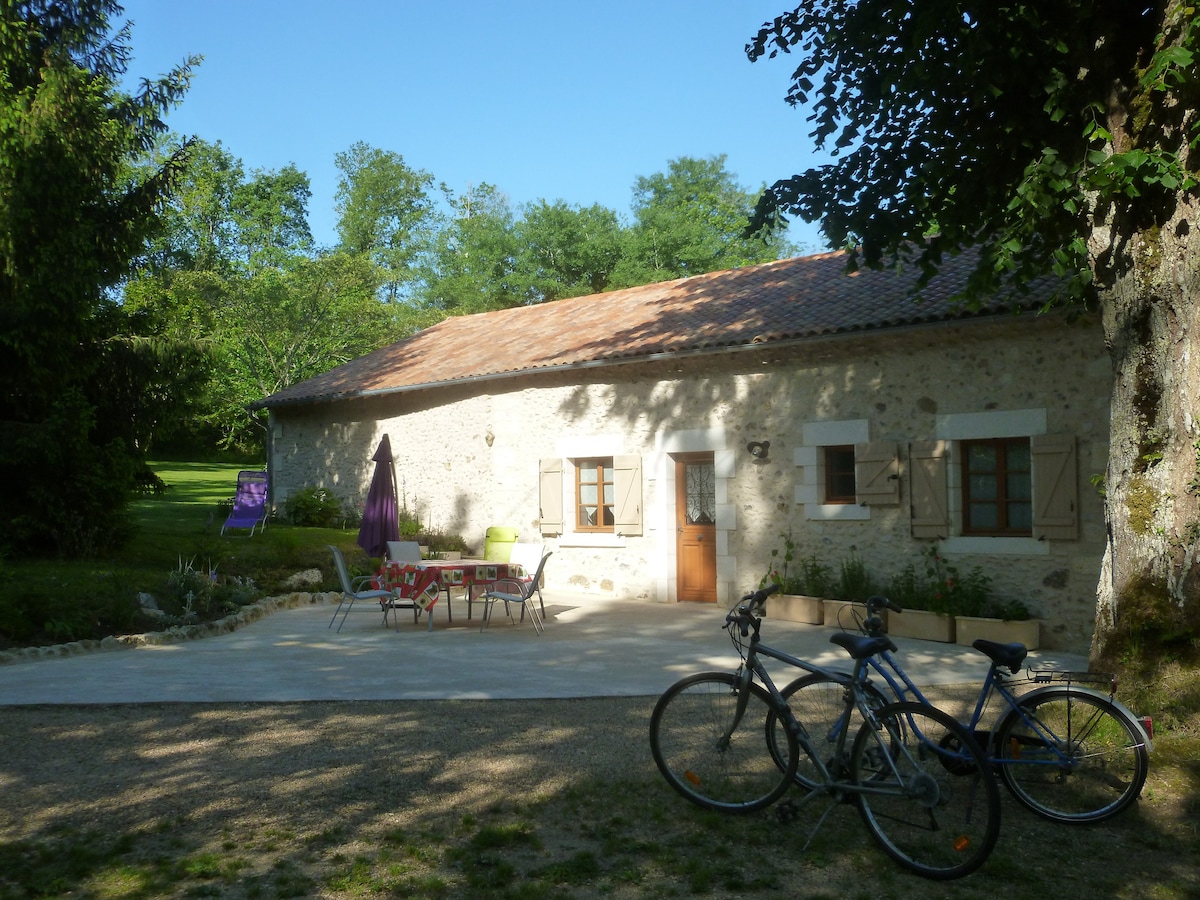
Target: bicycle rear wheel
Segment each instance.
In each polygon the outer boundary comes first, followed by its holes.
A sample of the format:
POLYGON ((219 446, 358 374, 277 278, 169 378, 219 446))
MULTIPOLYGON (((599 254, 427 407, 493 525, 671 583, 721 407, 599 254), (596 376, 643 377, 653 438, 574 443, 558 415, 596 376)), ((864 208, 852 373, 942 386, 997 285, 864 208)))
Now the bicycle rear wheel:
POLYGON ((1015 798, 1029 809, 1055 822, 1073 823, 1102 821, 1118 814, 1138 797, 1148 774, 1148 751, 1140 728, 1119 707, 1102 697, 1066 688, 1035 691, 1019 701, 1020 712, 1012 710, 997 727, 995 749, 1004 782, 1015 798))
MULTIPOLYGON (((836 778, 848 777, 849 755, 855 736, 864 721, 853 705, 847 714, 847 685, 822 674, 811 673, 793 680, 779 692, 808 734, 815 755, 820 757, 826 768, 836 778)), ((777 764, 782 768, 787 759, 786 728, 773 713, 767 724, 768 746, 777 764)), ((800 752, 794 782, 809 790, 824 784, 825 780, 808 754, 800 752)), ((881 708, 889 702, 873 684, 863 684, 862 689, 872 710, 881 708)))
POLYGON ((917 874, 939 880, 958 878, 973 872, 987 859, 995 845, 1000 828, 1000 797, 985 756, 971 735, 949 715, 925 704, 905 702, 892 704, 875 713, 875 722, 862 726, 851 750, 852 779, 860 786, 859 810, 868 828, 887 854, 917 874))
POLYGON ((730 673, 702 673, 679 681, 661 696, 653 711, 650 726, 650 741, 653 757, 661 773, 677 792, 703 808, 734 813, 747 813, 767 806, 786 792, 794 775, 798 753, 795 737, 785 730, 782 742, 787 756, 782 769, 776 766, 765 745, 767 718, 772 715, 771 700, 766 691, 752 682, 740 690, 738 677, 730 673))

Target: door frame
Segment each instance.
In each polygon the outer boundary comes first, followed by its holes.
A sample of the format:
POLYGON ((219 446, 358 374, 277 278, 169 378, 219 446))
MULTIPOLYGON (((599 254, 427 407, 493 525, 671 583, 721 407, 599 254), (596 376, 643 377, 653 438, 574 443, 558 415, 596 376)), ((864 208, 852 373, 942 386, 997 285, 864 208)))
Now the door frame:
POLYGON ((681 602, 714 603, 718 600, 717 587, 717 554, 716 485, 715 481, 716 471, 715 454, 711 451, 691 451, 672 454, 675 490, 674 499, 674 518, 676 571, 675 575, 676 601, 681 602), (680 485, 687 468, 690 464, 711 465, 713 469, 713 521, 710 525, 688 526, 680 522, 684 504, 680 494, 680 485), (698 543, 708 542, 704 545, 702 555, 706 568, 711 558, 711 581, 694 586, 694 596, 680 597, 680 584, 681 548, 684 544, 684 529, 689 527, 700 528, 704 534, 698 543))
POLYGON ((730 554, 731 536, 736 527, 736 512, 730 500, 734 493, 732 486, 736 468, 736 453, 729 445, 723 426, 718 425, 708 429, 659 432, 655 441, 656 462, 650 468, 654 473, 654 520, 656 524, 656 542, 660 563, 656 568, 655 595, 660 601, 674 603, 678 601, 676 574, 677 570, 675 520, 675 490, 674 455, 696 452, 713 452, 716 480, 717 522, 716 527, 717 565, 717 603, 729 607, 737 597, 738 571, 736 559, 730 554))

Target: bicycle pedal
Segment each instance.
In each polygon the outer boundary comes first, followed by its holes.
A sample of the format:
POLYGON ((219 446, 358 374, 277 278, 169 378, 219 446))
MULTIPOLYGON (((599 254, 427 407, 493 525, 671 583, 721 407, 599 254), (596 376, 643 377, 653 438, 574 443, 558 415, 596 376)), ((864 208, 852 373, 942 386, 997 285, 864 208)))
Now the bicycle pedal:
POLYGON ((780 803, 775 807, 775 811, 778 821, 783 824, 787 824, 796 821, 799 816, 799 808, 795 802, 790 800, 787 800, 780 803))

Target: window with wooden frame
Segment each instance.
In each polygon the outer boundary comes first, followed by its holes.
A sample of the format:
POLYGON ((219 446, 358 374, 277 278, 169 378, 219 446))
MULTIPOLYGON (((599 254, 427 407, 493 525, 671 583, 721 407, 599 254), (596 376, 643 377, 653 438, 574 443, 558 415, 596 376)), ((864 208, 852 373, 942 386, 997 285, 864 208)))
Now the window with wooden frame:
POLYGON ((823 503, 832 505, 841 504, 854 504, 856 500, 856 466, 855 447, 852 445, 824 446, 824 492, 823 503))
POLYGON ((1002 439, 968 440, 961 442, 963 465, 963 534, 989 536, 1031 536, 1033 528, 1032 470, 1029 438, 1006 438, 1002 439))
POLYGON ((575 463, 576 481, 576 507, 577 511, 576 532, 612 532, 614 528, 615 483, 613 462, 611 458, 579 459, 575 463))

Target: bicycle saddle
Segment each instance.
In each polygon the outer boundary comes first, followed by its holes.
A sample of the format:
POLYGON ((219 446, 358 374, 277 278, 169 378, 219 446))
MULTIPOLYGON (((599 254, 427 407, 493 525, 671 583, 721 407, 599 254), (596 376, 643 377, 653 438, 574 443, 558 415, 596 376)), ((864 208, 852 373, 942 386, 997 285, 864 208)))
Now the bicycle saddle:
POLYGON ((846 632, 837 632, 830 637, 830 641, 842 647, 855 659, 863 659, 885 651, 897 651, 898 647, 886 636, 866 636, 853 634, 846 632))
POLYGON ((995 665, 1007 667, 1013 674, 1017 674, 1027 656, 1028 651, 1025 645, 1019 642, 1007 643, 1001 643, 981 638, 975 640, 972 644, 973 648, 985 654, 995 665))

